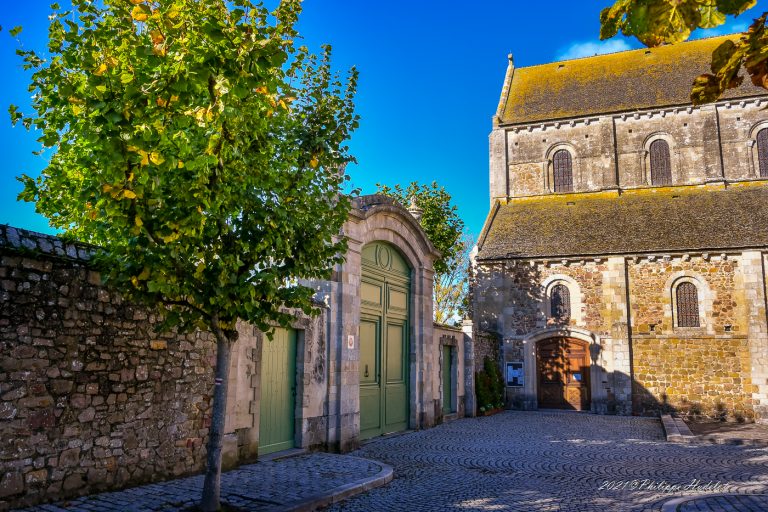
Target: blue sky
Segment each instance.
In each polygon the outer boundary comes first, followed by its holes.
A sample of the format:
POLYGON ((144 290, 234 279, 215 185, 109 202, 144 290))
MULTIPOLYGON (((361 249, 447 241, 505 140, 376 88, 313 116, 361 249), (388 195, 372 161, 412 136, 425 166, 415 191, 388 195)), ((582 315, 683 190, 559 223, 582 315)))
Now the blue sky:
MULTIPOLYGON (((475 2, 414 0, 409 1, 305 0, 299 27, 307 45, 316 50, 324 42, 334 47, 334 62, 339 70, 357 66, 361 75, 356 103, 362 124, 349 145, 360 163, 347 169, 353 183, 365 193, 374 193, 376 183, 438 182, 451 193, 469 230, 477 235, 488 211, 488 137, 507 63, 507 54, 512 52, 516 66, 526 66, 557 60, 640 47, 635 40, 620 38, 601 43, 598 38, 600 9, 611 4, 611 0, 552 0, 539 2, 490 0, 475 2)), ((34 205, 15 201, 21 185, 14 178, 23 172, 36 176, 47 163, 31 153, 38 148, 35 134, 11 127, 5 110, 11 102, 23 108, 29 103, 28 78, 14 53, 17 44, 6 33, 12 26, 23 25, 21 38, 26 48, 41 49, 45 47, 49 0, 28 0, 5 5, 0 20, 4 30, 0 35, 0 144, 5 160, 0 171, 0 223, 51 233, 46 220, 34 212, 34 205)), ((761 5, 716 32, 726 33, 743 29, 761 5)), ((716 35, 713 30, 702 35, 716 35)))

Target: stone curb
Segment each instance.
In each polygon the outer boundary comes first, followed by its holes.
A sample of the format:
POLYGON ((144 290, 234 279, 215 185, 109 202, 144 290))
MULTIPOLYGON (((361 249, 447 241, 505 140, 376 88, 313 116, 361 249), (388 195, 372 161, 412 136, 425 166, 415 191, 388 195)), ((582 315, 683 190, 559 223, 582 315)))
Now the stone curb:
MULTIPOLYGON (((740 496, 740 494, 730 493, 715 493, 711 494, 703 494, 691 496, 678 497, 664 503, 661 508, 661 512, 678 512, 680 506, 689 501, 700 499, 712 498, 719 497, 740 496)), ((768 496, 765 494, 758 493, 756 494, 750 494, 750 496, 768 496)))
POLYGON ((686 443, 695 442, 697 437, 690 430, 682 419, 673 417, 668 414, 662 414, 661 419, 667 442, 686 443))
POLYGON ((347 457, 372 463, 379 465, 381 469, 376 475, 358 480, 353 482, 336 488, 326 493, 319 494, 302 500, 273 509, 282 512, 309 512, 328 505, 342 501, 350 497, 387 484, 393 480, 393 468, 386 464, 380 462, 353 456, 345 456, 347 457))
POLYGON ((730 438, 724 438, 709 434, 705 435, 694 435, 682 419, 673 417, 670 415, 662 415, 661 418, 667 442, 686 443, 694 443, 745 446, 764 447, 768 447, 768 440, 758 439, 730 438))

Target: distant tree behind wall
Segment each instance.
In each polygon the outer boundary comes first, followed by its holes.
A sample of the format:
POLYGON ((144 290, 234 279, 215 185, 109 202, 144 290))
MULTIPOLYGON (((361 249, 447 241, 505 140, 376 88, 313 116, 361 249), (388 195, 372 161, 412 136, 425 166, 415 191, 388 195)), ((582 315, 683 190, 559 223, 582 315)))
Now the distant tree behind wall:
POLYGON ((466 307, 468 287, 469 252, 473 245, 472 238, 465 233, 465 225, 458 213, 458 208, 452 204, 451 195, 441 186, 434 182, 428 185, 413 181, 406 187, 397 184, 393 187, 377 184, 378 192, 393 198, 407 209, 413 200, 422 213, 420 223, 431 242, 441 253, 441 258, 435 262, 434 295, 434 321, 441 323, 450 323, 462 317, 466 307))

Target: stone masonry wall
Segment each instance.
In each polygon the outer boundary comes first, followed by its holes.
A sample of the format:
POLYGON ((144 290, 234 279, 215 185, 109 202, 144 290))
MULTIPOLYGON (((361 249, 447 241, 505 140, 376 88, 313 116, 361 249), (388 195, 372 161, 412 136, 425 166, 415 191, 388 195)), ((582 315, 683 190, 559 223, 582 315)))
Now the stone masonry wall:
MULTIPOLYGON (((764 367, 766 319, 762 300, 750 299, 753 295, 761 298, 759 284, 765 281, 758 253, 727 253, 635 256, 558 261, 513 261, 479 264, 474 288, 474 321, 479 328, 502 336, 502 361, 525 361, 525 387, 507 388, 508 401, 526 408, 536 406, 536 342, 549 336, 580 336, 591 344, 592 370, 592 406, 595 411, 654 415, 661 411, 672 411, 704 417, 753 420, 761 418, 766 401, 764 367), (694 282, 698 292, 700 327, 677 327, 674 289, 682 281, 694 282), (552 285, 563 283, 570 291, 571 316, 566 323, 551 318, 549 300, 552 285)), ((482 364, 482 356, 478 355, 475 362, 482 364)))
POLYGON ((635 412, 642 414, 656 414, 660 411, 676 411, 685 415, 735 419, 753 419, 754 413, 751 401, 751 360, 747 328, 749 307, 744 294, 744 277, 739 255, 695 255, 651 259, 645 258, 630 262, 628 268, 631 315, 632 319, 634 376, 633 403, 635 412), (700 327, 678 327, 675 320, 674 286, 681 279, 693 281, 698 291, 700 327))
POLYGON ((154 334, 155 315, 150 311, 124 302, 119 295, 102 287, 98 274, 88 269, 88 250, 59 240, 0 225, 0 509, 163 479, 198 471, 204 467, 204 445, 208 431, 215 345, 203 334, 154 334))
POLYGON ((474 365, 474 371, 477 372, 483 370, 485 357, 489 357, 493 360, 500 361, 499 347, 500 343, 497 335, 493 333, 482 332, 478 332, 473 335, 474 343, 475 358, 474 365))

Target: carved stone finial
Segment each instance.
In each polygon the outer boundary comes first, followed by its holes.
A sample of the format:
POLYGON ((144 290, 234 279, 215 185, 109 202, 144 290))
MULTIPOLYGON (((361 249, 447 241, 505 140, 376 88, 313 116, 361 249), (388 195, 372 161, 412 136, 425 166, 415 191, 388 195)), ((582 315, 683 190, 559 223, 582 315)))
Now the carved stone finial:
POLYGON ((423 209, 419 208, 416 202, 415 196, 411 196, 410 203, 408 210, 409 212, 414 218, 419 223, 423 215, 423 209))

